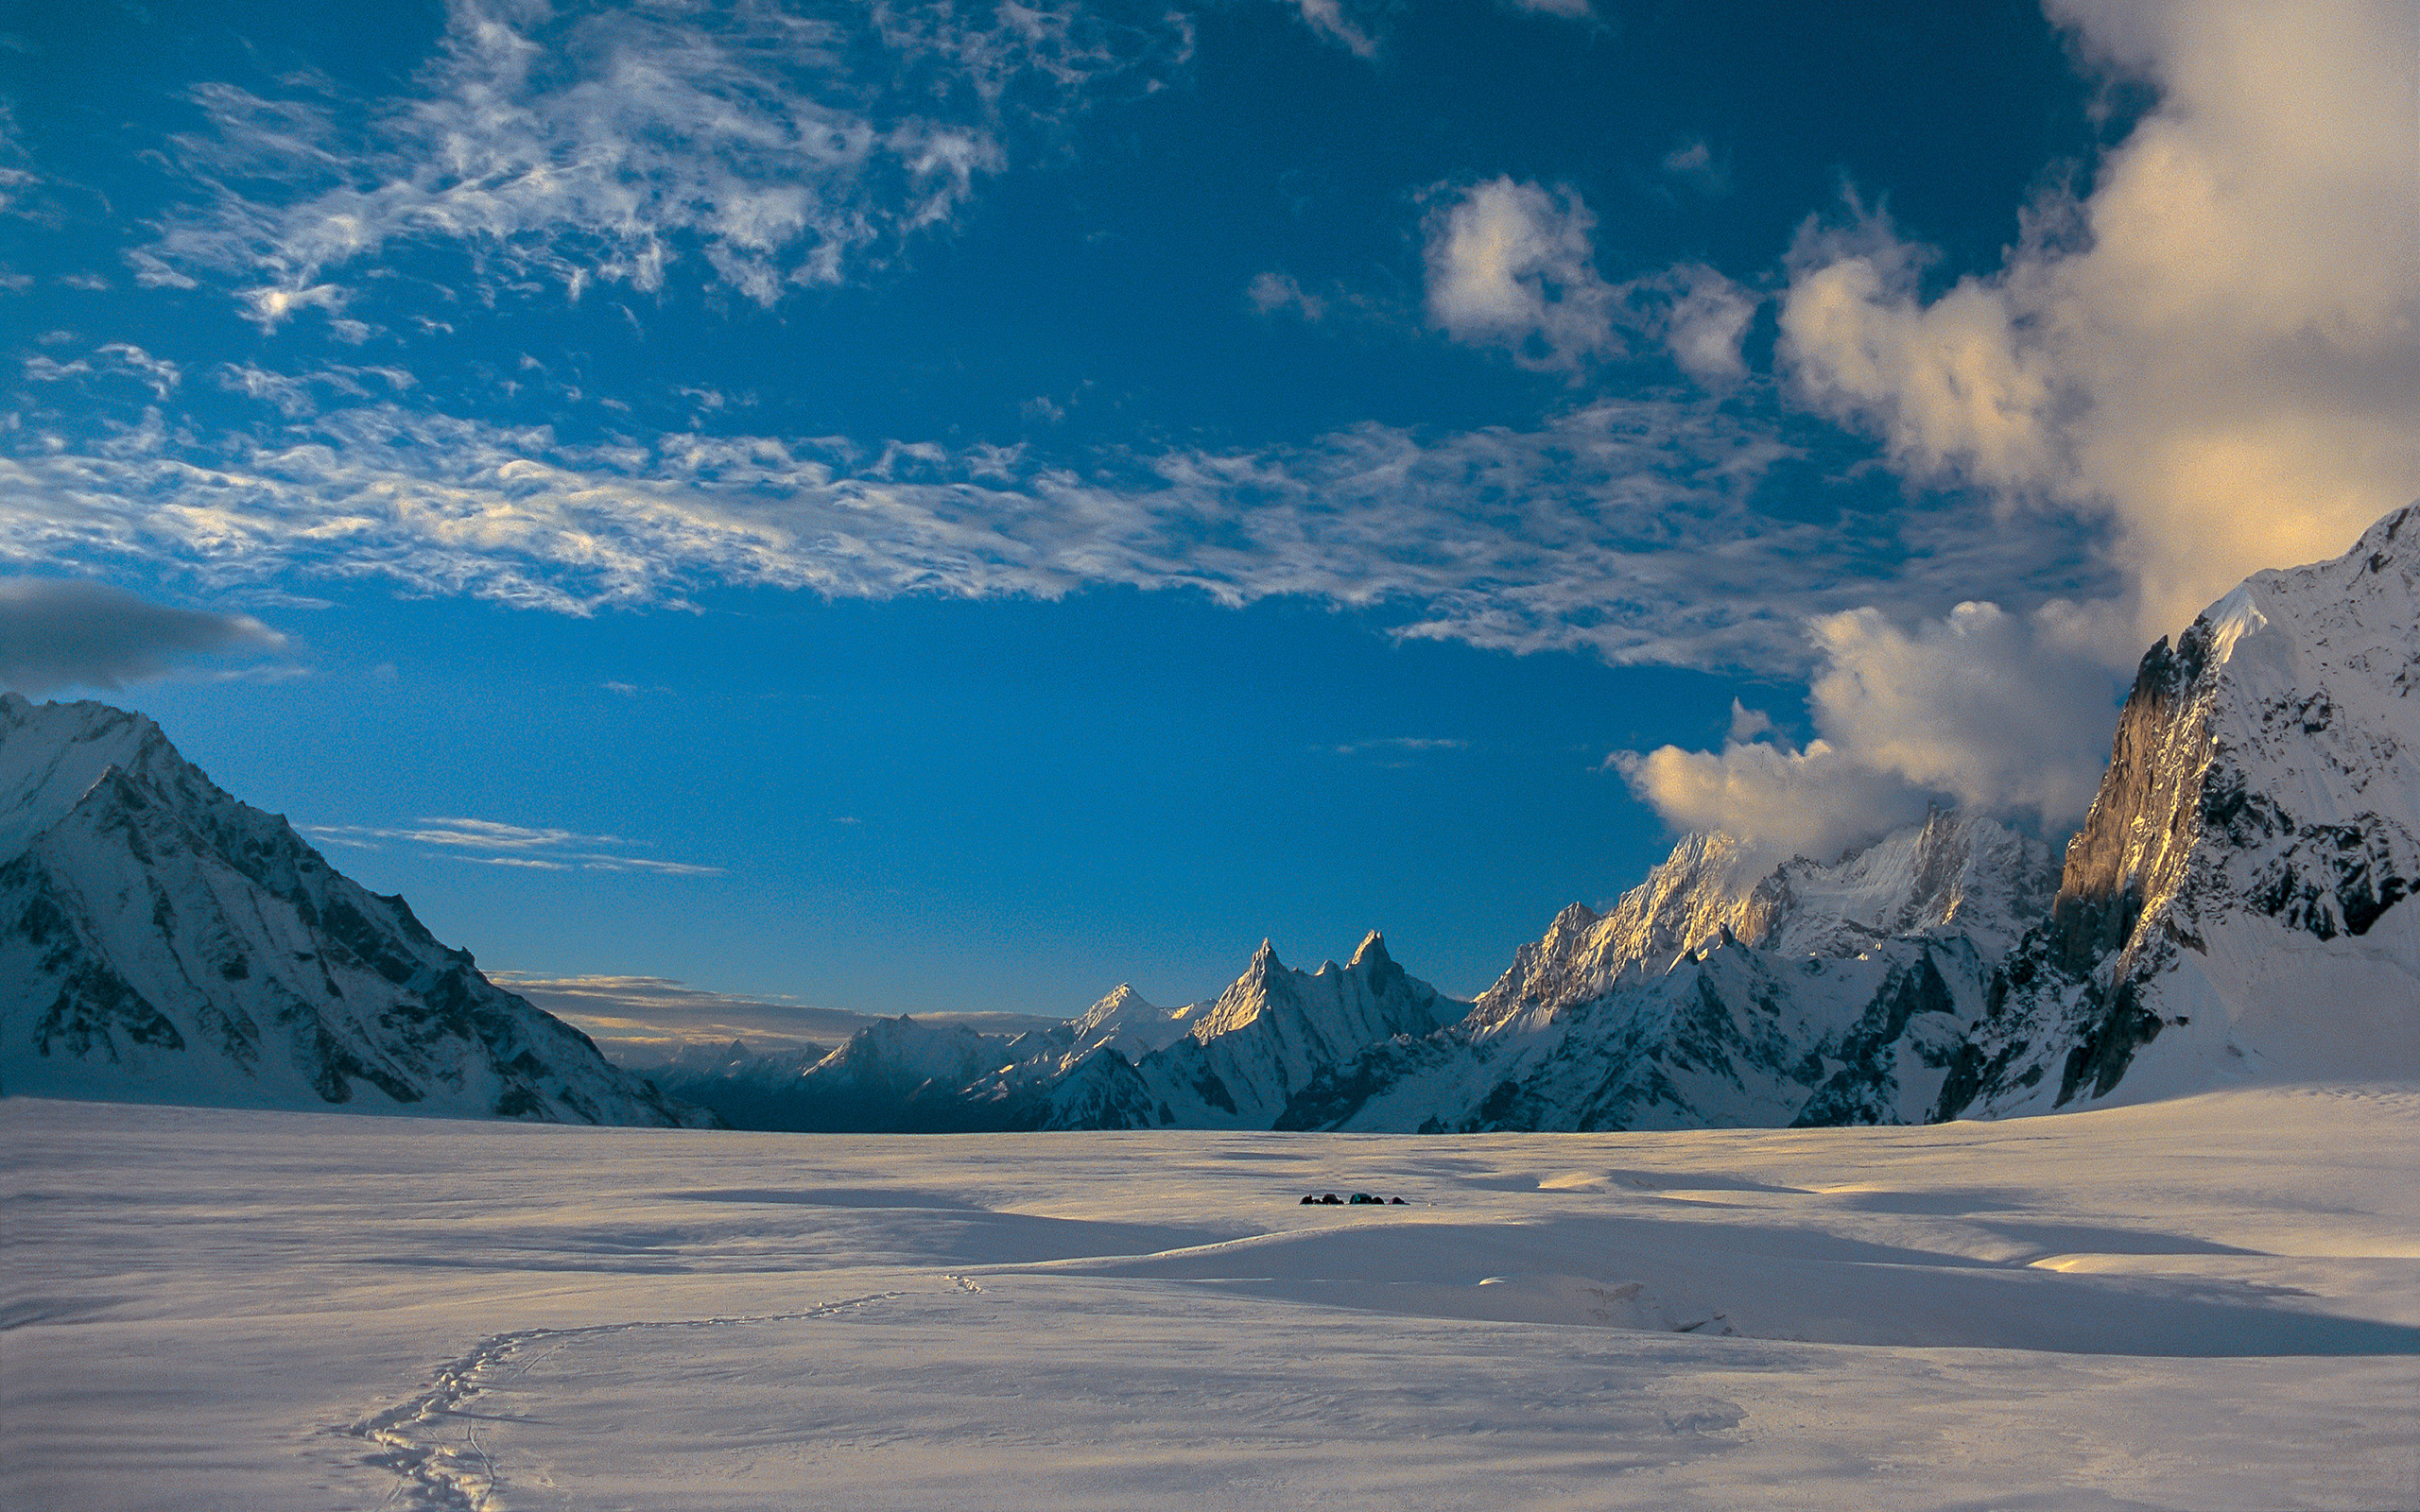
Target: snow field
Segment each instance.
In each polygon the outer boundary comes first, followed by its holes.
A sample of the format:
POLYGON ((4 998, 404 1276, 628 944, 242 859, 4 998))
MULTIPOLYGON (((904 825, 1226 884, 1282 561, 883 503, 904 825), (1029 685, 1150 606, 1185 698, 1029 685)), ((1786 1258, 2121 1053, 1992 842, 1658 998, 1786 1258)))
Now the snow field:
POLYGON ((2420 1506, 2420 1087, 2248 1091, 2053 1118, 1932 1127, 1431 1138, 1183 1133, 880 1138, 603 1129, 7 1100, 9 1256, 0 1362, 7 1506, 69 1508, 642 1508, 1620 1507, 2378 1509, 2420 1506), (1305 1190, 1401 1194, 1408 1208, 1301 1208, 1305 1190))

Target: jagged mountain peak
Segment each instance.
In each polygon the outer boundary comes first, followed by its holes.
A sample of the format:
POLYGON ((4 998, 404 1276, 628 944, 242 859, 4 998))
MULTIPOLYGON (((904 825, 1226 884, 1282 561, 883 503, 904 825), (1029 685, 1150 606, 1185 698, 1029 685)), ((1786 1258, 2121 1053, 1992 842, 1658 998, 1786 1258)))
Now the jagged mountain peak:
POLYGON ((1357 948, 1347 964, 1347 969, 1358 971, 1367 971, 1382 970, 1394 964, 1387 951, 1381 931, 1374 929, 1370 930, 1357 948))
POLYGON ((0 741, 9 757, 0 768, 0 858, 12 855, 61 817, 112 768, 150 783, 199 772, 183 762, 153 721, 139 713, 91 701, 36 704, 14 692, 0 694, 0 741))
POLYGON ((1878 939, 1928 933, 1966 933, 1989 954, 2006 949, 2048 902, 2057 876, 2048 845, 1988 818, 1937 809, 1926 818, 1824 864, 1802 856, 1762 870, 1767 853, 1732 835, 1705 832, 1683 836, 1664 862, 1602 915, 1576 902, 1559 913, 1543 938, 1519 947, 1512 966, 1478 999, 1469 1022, 1479 1034, 1499 1032, 1517 1022, 1548 1022, 1568 1006, 1603 997, 1625 982, 1657 978, 1723 945, 1741 943, 1789 957, 1854 955, 1878 939))
POLYGON ((2420 879, 2420 506, 2385 515, 2339 558, 2256 574, 2144 657, 2113 740, 2111 765, 2066 860, 2049 920, 2009 960, 2006 1002, 1979 1031, 1943 1099, 1944 1113, 2036 1111, 2112 1095, 2138 1099, 2252 1077, 2420 1074, 2420 923, 2406 902, 2420 879))

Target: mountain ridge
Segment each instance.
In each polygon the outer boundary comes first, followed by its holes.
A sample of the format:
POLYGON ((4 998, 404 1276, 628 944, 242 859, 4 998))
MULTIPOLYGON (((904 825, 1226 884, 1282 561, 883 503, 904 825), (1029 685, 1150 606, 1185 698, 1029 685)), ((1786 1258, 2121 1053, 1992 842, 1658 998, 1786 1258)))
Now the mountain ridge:
POLYGON ((488 982, 469 954, 440 943, 400 897, 374 895, 337 871, 282 818, 235 800, 179 755, 150 719, 95 703, 33 705, 15 693, 0 695, 0 831, 17 843, 0 866, 0 1088, 15 1093, 672 1125, 699 1119, 606 1061, 586 1036, 488 982))

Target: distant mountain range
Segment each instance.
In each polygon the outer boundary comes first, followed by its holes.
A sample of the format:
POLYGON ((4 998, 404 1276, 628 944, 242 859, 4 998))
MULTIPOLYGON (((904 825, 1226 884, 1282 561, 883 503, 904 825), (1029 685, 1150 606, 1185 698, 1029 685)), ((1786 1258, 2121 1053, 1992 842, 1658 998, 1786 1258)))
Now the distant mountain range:
POLYGON ((2066 1109, 2256 1080, 2420 1077, 2420 908, 2403 905, 2420 881, 2420 505, 2386 517, 2338 560, 2255 576, 2141 662, 2096 803, 2059 868, 2047 845, 1982 816, 1944 812, 1827 863, 1802 857, 1767 868, 1726 835, 1694 834, 1603 915, 1574 903, 1474 1003, 1450 999, 1404 971, 1374 931, 1344 965, 1287 969, 1268 943, 1215 1001, 1162 1009, 1123 986, 1066 1023, 1010 1037, 901 1018, 876 1021, 830 1050, 692 1046, 642 1078, 608 1064, 582 1034, 495 986, 425 931, 400 899, 374 896, 337 873, 282 820, 236 802, 179 757, 150 721, 100 705, 0 702, 0 1087, 10 1092, 668 1125, 719 1119, 756 1129, 902 1131, 1187 1127, 1437 1132, 1911 1123, 2066 1109))

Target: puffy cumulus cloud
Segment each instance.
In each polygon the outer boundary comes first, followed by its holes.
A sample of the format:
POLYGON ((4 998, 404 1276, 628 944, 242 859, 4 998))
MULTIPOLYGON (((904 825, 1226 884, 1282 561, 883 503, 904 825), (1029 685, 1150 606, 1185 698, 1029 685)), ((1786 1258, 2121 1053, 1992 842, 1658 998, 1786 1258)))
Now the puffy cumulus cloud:
POLYGON ((1801 854, 1825 861, 1892 827, 1923 817, 1927 799, 1906 782, 1859 763, 1819 738, 1801 751, 1777 744, 1730 742, 1720 752, 1687 751, 1670 745, 1647 753, 1616 752, 1608 762, 1624 775, 1634 792, 1678 831, 1721 831, 1776 860, 1801 854))
POLYGON ((1991 603, 1969 602, 1908 632, 1872 608, 1819 618, 1810 627, 1825 666, 1811 687, 1809 702, 1817 728, 1847 756, 1971 808, 2030 814, 2054 831, 2080 821, 2096 791, 2115 721, 2118 687, 2096 623, 2073 606, 2056 601, 2031 615, 2012 615, 1991 603))
POLYGON ((2109 514, 2143 639, 2174 629, 2252 570, 2325 558, 2420 490, 2420 140, 2408 127, 2420 51, 2420 12, 2399 0, 2285 8, 2247 0, 2049 0, 2093 66, 2148 80, 2158 102, 2105 159, 2087 195, 2050 194, 2028 213, 2023 239, 1995 275, 1965 278, 1928 300, 1918 285, 1923 255, 1875 216, 1802 237, 1781 321, 1784 355, 1805 393, 1832 414, 1877 428, 1908 472, 1979 482, 2012 501, 2109 514))
POLYGON ((1638 286, 1662 299, 1662 305, 1651 318, 1651 325, 1684 371, 1712 388, 1737 384, 1748 375, 1740 345, 1762 300, 1711 267, 1701 265, 1682 265, 1638 286))
MULTIPOLYGON (((1593 243, 1594 215, 1575 192, 1504 178, 1469 186, 1430 215, 1426 231, 1426 306, 1431 323, 1465 345, 1506 348, 1522 366, 1580 375, 1593 363, 1628 354, 1634 335, 1664 347, 1684 371, 1710 388, 1726 389, 1748 376, 1740 344, 1762 300, 1709 266, 1686 263, 1616 284, 1597 271, 1593 243)), ((1285 290, 1272 287, 1267 308, 1275 307, 1285 290)))
POLYGON ((1596 218, 1575 192, 1501 178, 1471 186, 1431 215, 1426 237, 1426 304, 1431 321, 1459 342, 1506 347, 1524 367, 1576 371, 1591 359, 1620 349, 1614 324, 1618 294, 1596 270, 1591 235, 1596 218))
POLYGON ((2081 820, 2098 786, 2116 716, 2119 686, 2110 613, 2055 599, 2030 615, 2012 614, 1990 603, 1968 602, 1907 630, 1870 607, 1812 618, 1808 632, 1824 662, 1810 687, 1808 710, 1819 737, 1801 751, 1757 740, 1773 730, 1770 718, 1735 701, 1729 740, 1720 751, 1687 751, 1675 747, 1612 757, 1638 795, 1678 830, 1722 830, 1777 853, 1829 857, 1922 816, 1929 802, 1945 801, 2059 833, 2081 820))
POLYGON ((1738 697, 1732 700, 1731 716, 1726 738, 1730 744, 1743 744, 1755 740, 1758 736, 1775 732, 1777 728, 1768 712, 1748 709, 1738 697))
POLYGON ((138 284, 192 287, 199 277, 234 279, 251 318, 268 330, 303 306, 340 307, 342 269, 391 255, 398 244, 458 244, 492 291, 544 274, 577 295, 596 281, 655 290, 677 259, 693 254, 743 296, 769 305, 794 285, 834 283, 890 243, 952 216, 982 177, 1002 168, 1018 131, 1046 128, 1117 77, 1155 78, 1190 48, 1188 24, 1166 9, 1066 4, 834 7, 805 17, 768 4, 700 7, 668 0, 551 7, 453 0, 441 45, 406 97, 367 102, 332 97, 322 80, 287 79, 288 95, 270 99, 221 83, 192 92, 209 128, 176 139, 175 160, 203 193, 164 219, 158 241, 130 255, 138 284))
POLYGON ((32 422, 0 438, 0 560, 25 567, 143 564, 255 593, 300 580, 383 578, 415 593, 469 594, 577 614, 614 605, 677 604, 707 585, 749 582, 842 596, 1060 594, 1099 583, 1198 591, 1233 605, 1282 594, 1377 610, 1397 633, 1517 650, 1589 648, 1612 660, 1799 671, 1811 662, 1801 621, 1878 600, 1904 613, 1950 603, 1962 581, 2064 581, 2072 553, 1924 507, 1812 520, 1766 511, 1758 502, 1771 468, 1798 454, 1749 400, 1608 400, 1577 406, 1532 429, 1495 428, 1431 436, 1370 423, 1284 448, 1108 455, 1086 472, 1041 463, 1020 449, 892 444, 865 454, 841 441, 673 432, 576 446, 549 432, 425 412, 390 399, 321 409, 334 380, 293 386, 247 369, 222 377, 295 416, 207 438, 149 407, 95 438, 32 422))
POLYGON ((76 686, 111 690, 168 675, 199 660, 222 656, 256 656, 284 648, 285 638, 251 617, 163 607, 100 582, 22 577, 0 580, 0 684, 32 695, 76 686))

